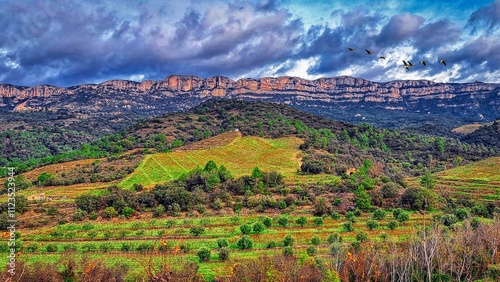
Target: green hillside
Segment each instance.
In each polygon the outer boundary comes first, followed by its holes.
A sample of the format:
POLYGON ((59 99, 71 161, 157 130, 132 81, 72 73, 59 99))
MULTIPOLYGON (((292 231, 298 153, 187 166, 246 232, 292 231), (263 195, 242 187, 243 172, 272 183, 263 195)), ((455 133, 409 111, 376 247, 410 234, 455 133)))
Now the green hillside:
POLYGON ((153 154, 147 155, 135 171, 124 179, 119 186, 126 188, 132 187, 133 184, 138 183, 147 187, 173 179, 177 178, 181 175, 199 166, 204 166, 209 160, 213 160, 218 164, 224 165, 236 177, 251 174, 252 169, 257 166, 262 170, 267 171, 275 170, 280 172, 284 175, 289 175, 294 173, 300 168, 299 163, 299 157, 300 151, 298 147, 303 141, 296 137, 288 137, 276 139, 272 139, 249 136, 244 137, 238 136, 228 144, 221 147, 205 149, 153 154))

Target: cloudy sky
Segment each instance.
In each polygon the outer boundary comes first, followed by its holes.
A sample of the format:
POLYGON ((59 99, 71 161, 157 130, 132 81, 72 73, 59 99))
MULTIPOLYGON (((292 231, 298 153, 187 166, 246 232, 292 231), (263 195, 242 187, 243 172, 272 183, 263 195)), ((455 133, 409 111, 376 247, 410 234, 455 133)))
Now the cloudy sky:
POLYGON ((376 81, 388 81, 398 79, 427 79, 440 82, 500 82, 500 0, 352 0, 348 1, 278 0, 214 1, 192 0, 163 0, 121 1, 121 5, 114 0, 0 0, 0 27, 0 82, 21 85, 53 84, 67 86, 85 83, 98 83, 111 79, 126 79, 140 81, 147 79, 161 79, 172 74, 187 74, 205 77, 221 75, 233 78, 289 75, 311 79, 344 75, 354 76, 376 81), (404 70, 402 60, 411 60, 416 66, 409 71, 404 70), (447 60, 447 67, 437 62, 441 59, 447 60), (421 59, 428 62, 426 67, 418 63, 421 59), (375 53, 367 56, 365 49, 375 53), (352 52, 348 52, 348 47, 357 49, 352 52))

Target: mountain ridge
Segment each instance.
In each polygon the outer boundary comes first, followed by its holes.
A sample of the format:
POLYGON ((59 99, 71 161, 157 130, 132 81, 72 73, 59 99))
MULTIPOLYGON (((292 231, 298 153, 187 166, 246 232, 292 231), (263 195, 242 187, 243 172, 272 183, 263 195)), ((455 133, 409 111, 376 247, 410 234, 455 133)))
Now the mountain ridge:
POLYGON ((220 97, 232 99, 262 100, 301 106, 329 109, 339 109, 374 108, 421 113, 440 114, 445 113, 451 116, 481 121, 490 121, 500 117, 500 84, 479 82, 463 83, 442 83, 425 80, 397 80, 385 82, 376 82, 348 76, 321 78, 310 80, 292 76, 232 79, 222 76, 216 76, 205 78, 189 75, 171 75, 162 80, 146 80, 139 82, 124 80, 110 80, 97 84, 84 84, 67 87, 60 87, 44 84, 31 87, 8 84, 0 84, 0 109, 11 111, 27 111, 43 109, 53 110, 64 109, 78 109, 89 112, 127 111, 131 110, 153 114, 160 114, 167 111, 187 109, 213 97, 220 97))

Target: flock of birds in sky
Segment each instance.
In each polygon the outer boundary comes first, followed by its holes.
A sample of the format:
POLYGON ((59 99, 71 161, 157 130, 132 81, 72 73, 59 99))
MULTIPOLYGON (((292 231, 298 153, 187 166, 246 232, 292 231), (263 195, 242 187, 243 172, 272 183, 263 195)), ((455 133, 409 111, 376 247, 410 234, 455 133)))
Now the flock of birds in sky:
MULTIPOLYGON (((413 67, 415 66, 411 61, 407 60, 408 61, 402 60, 404 69, 407 71, 409 71, 411 67, 413 67)), ((365 50, 368 56, 374 54, 373 52, 367 49, 365 49, 365 50)), ((427 61, 423 60, 420 60, 420 64, 424 65, 422 66, 427 66, 427 61)), ((445 66, 446 66, 446 61, 442 59, 440 59, 439 62, 445 66)), ((356 50, 356 48, 348 47, 349 52, 352 52, 356 50)), ((381 59, 385 60, 387 58, 384 56, 379 56, 379 59, 381 59)))

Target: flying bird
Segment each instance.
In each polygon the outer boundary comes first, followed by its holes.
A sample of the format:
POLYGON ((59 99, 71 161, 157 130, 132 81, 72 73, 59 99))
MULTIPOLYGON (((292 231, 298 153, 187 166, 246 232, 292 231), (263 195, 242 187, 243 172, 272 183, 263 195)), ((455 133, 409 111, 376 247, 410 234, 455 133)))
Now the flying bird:
POLYGON ((416 66, 414 64, 409 61, 408 60, 408 65, 411 67, 416 66))
POLYGON ((444 60, 439 60, 440 63, 446 66, 446 61, 444 60))
POLYGON ((405 68, 407 67, 411 67, 410 66, 405 60, 402 60, 405 68))
POLYGON ((365 51, 366 51, 368 55, 373 54, 373 52, 369 50, 365 49, 365 51))
POLYGON ((425 67, 426 65, 426 61, 425 60, 421 60, 420 63, 424 65, 425 67))
POLYGON ((348 50, 351 52, 357 49, 349 47, 348 46, 348 50))
POLYGON ((386 57, 384 56, 379 56, 380 59, 384 59, 385 61, 386 57))

